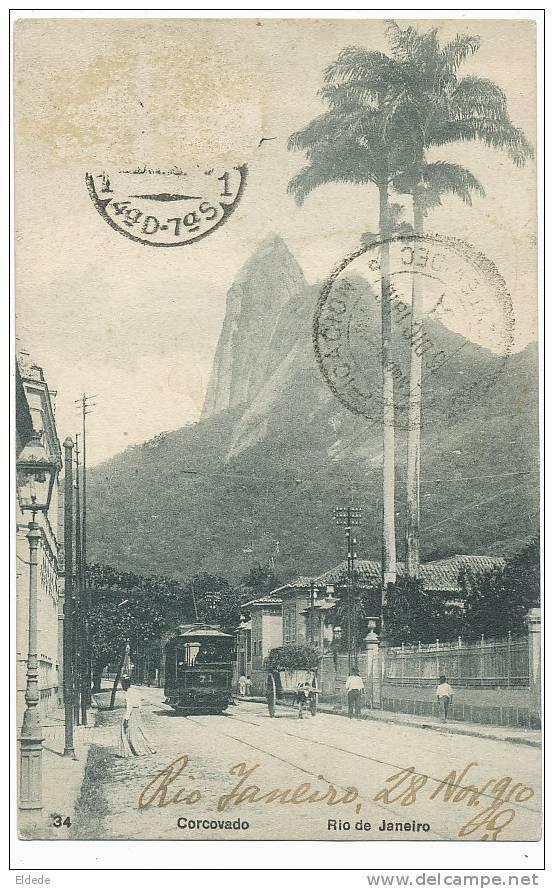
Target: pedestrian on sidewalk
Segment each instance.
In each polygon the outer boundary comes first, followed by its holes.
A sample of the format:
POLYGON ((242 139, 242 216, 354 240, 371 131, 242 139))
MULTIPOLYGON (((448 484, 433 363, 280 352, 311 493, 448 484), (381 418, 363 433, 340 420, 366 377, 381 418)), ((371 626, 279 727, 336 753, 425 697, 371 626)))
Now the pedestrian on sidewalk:
POLYGON ((117 756, 121 758, 128 758, 132 756, 143 756, 157 752, 155 751, 143 730, 141 715, 141 698, 136 688, 132 688, 130 679, 124 678, 121 683, 125 696, 126 706, 124 718, 121 725, 119 746, 117 756))
POLYGON ((242 698, 246 695, 247 682, 247 678, 243 673, 239 678, 239 693, 242 698))
POLYGON ((453 698, 453 691, 451 687, 448 683, 445 675, 441 675, 439 678, 439 683, 436 692, 439 709, 442 714, 442 721, 446 723, 448 716, 448 711, 453 698))
POLYGON ((246 687, 245 691, 247 697, 251 695, 251 679, 249 675, 247 675, 246 680, 246 687))
POLYGON ((364 684, 357 668, 352 668, 346 682, 346 688, 348 704, 348 714, 349 718, 361 718, 361 697, 364 690, 364 684))

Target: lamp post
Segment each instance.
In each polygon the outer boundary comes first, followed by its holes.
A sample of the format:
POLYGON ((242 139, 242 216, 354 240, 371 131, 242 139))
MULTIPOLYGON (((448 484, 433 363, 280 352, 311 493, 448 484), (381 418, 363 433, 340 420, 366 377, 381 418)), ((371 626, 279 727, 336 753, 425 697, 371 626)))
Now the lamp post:
POLYGON ((347 628, 348 650, 348 664, 349 672, 358 665, 357 648, 357 602, 354 596, 355 565, 357 554, 354 548, 357 542, 352 532, 354 526, 360 526, 362 513, 361 507, 353 506, 335 508, 335 520, 337 525, 345 525, 345 530, 347 557, 347 628))
POLYGON ((38 547, 42 534, 36 519, 36 512, 47 513, 58 468, 57 462, 49 458, 38 432, 24 447, 17 461, 17 493, 22 512, 30 511, 32 515, 27 536, 29 543, 29 605, 27 675, 25 699, 26 705, 20 736, 19 805, 22 810, 40 810, 42 806, 42 730, 38 710, 39 698, 38 675, 38 598, 37 581, 38 547))
POLYGON ((73 450, 74 444, 71 438, 67 437, 64 442, 65 458, 64 511, 64 556, 65 570, 64 603, 63 658, 63 671, 65 727, 64 756, 75 758, 73 731, 73 701, 74 691, 73 674, 74 670, 73 657, 73 616, 74 612, 73 573, 73 450))
POLYGON ((333 657, 335 672, 337 672, 338 668, 338 652, 342 638, 342 628, 339 626, 333 626, 333 657))

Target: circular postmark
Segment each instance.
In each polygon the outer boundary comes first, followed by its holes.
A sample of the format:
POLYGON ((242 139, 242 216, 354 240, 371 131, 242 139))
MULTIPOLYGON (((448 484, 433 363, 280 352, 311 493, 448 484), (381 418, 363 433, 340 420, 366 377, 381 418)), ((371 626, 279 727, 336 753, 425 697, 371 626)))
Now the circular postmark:
POLYGON ((86 174, 86 183, 92 202, 100 214, 112 228, 134 241, 152 246, 171 247, 193 243, 211 233, 227 220, 235 208, 243 192, 247 173, 246 164, 227 168, 215 168, 184 170, 177 166, 161 169, 144 166, 86 174))
POLYGON ((384 362, 394 385, 394 426, 407 429, 416 424, 436 424, 466 411, 491 389, 505 369, 512 350, 514 321, 511 299, 504 281, 493 263, 467 243, 454 238, 427 234, 423 235, 402 235, 376 240, 342 260, 324 284, 316 308, 313 325, 313 341, 318 365, 329 387, 342 404, 354 413, 376 421, 383 416, 382 378, 384 362), (390 317, 390 341, 383 361, 382 320, 383 297, 390 317))

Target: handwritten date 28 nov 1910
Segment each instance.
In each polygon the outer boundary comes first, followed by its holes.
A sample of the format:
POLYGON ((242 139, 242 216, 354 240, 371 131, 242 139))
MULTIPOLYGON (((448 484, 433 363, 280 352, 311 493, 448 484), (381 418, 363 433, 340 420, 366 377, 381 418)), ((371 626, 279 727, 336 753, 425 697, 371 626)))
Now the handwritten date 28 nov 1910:
MULTIPOLYGON (((390 775, 385 781, 385 785, 370 800, 389 806, 393 804, 408 807, 424 799, 479 810, 458 829, 458 837, 470 837, 477 833, 480 840, 496 840, 501 832, 515 819, 517 806, 524 804, 534 796, 534 790, 508 776, 490 778, 479 782, 470 773, 478 766, 478 762, 470 762, 459 772, 454 769, 441 781, 417 772, 413 765, 390 775), (434 787, 428 793, 429 783, 434 787)), ((222 793, 217 802, 217 811, 221 812, 246 804, 312 805, 317 803, 332 806, 355 805, 355 811, 359 814, 362 807, 362 798, 357 787, 337 788, 320 774, 315 781, 301 783, 293 787, 276 787, 268 789, 257 783, 251 783, 250 779, 261 766, 242 762, 231 766, 229 775, 238 779, 230 790, 222 793)), ((203 798, 202 790, 184 785, 174 786, 177 779, 182 776, 189 763, 188 755, 184 753, 152 777, 140 794, 138 802, 139 810, 154 806, 164 808, 173 804, 195 805, 203 798)))

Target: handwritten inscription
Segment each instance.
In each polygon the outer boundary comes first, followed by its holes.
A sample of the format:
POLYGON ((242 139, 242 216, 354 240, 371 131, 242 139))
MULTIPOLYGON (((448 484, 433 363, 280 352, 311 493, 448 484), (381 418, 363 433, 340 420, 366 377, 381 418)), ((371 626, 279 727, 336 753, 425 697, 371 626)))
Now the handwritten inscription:
MULTIPOLYGON (((459 771, 453 769, 440 781, 417 772, 414 766, 404 768, 388 777, 384 785, 373 797, 374 802, 405 807, 426 801, 445 804, 471 811, 470 816, 458 830, 457 836, 465 838, 476 835, 482 840, 497 840, 499 835, 517 816, 516 806, 525 803, 535 795, 534 790, 509 776, 491 777, 484 781, 478 780, 475 773, 478 763, 471 762, 459 771)), ((220 795, 216 803, 218 813, 228 812, 241 806, 255 804, 273 804, 294 806, 322 804, 331 807, 353 806, 357 815, 362 809, 358 787, 339 788, 320 774, 315 779, 290 786, 266 788, 259 774, 260 765, 241 762, 230 767, 228 773, 232 781, 231 788, 220 795)), ((140 794, 138 801, 139 810, 153 807, 164 808, 171 805, 194 806, 204 798, 200 788, 192 786, 192 779, 184 774, 189 764, 189 756, 182 754, 151 778, 140 794)), ((388 822, 384 819, 378 831, 392 831, 429 832, 429 822, 388 822)), ((350 821, 328 820, 328 830, 350 830, 350 821)), ((372 823, 360 820, 358 829, 369 831, 372 823)))
MULTIPOLYGON (((479 809, 458 831, 458 837, 466 837, 482 831, 480 840, 496 840, 501 831, 511 823, 517 814, 513 804, 526 802, 534 796, 534 789, 517 782, 511 776, 493 777, 482 783, 466 783, 470 771, 479 765, 475 762, 470 762, 459 773, 454 769, 425 797, 430 800, 438 800, 454 805, 479 809)), ((386 786, 375 795, 374 800, 387 804, 396 803, 406 807, 415 803, 420 793, 430 782, 429 776, 416 773, 415 767, 411 766, 392 775, 386 779, 386 786)))
MULTIPOLYGON (((244 761, 233 766, 228 770, 230 775, 239 779, 230 791, 221 795, 217 804, 217 810, 221 812, 246 803, 272 803, 297 805, 304 804, 324 803, 331 806, 352 804, 359 796, 357 788, 349 786, 343 790, 338 790, 320 774, 317 780, 324 785, 319 788, 311 782, 305 782, 292 787, 278 787, 268 790, 255 783, 250 783, 251 776, 259 767, 259 763, 249 766, 244 761)), ((191 788, 184 785, 177 788, 175 783, 187 767, 189 760, 187 755, 183 754, 155 775, 140 793, 138 804, 141 810, 153 805, 162 808, 174 804, 194 805, 203 797, 199 788, 191 788)))
POLYGON ((269 791, 265 791, 257 784, 247 782, 259 765, 248 767, 246 763, 239 763, 229 770, 231 775, 237 775, 241 778, 230 792, 221 796, 218 803, 218 811, 223 811, 232 805, 237 806, 245 802, 251 803, 258 802, 269 803, 276 802, 282 805, 289 804, 297 805, 304 804, 325 803, 330 806, 345 805, 352 803, 358 798, 358 790, 354 787, 348 787, 343 791, 339 791, 320 774, 317 780, 329 785, 320 790, 310 782, 302 783, 293 788, 275 788, 269 791))

